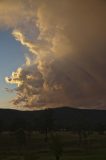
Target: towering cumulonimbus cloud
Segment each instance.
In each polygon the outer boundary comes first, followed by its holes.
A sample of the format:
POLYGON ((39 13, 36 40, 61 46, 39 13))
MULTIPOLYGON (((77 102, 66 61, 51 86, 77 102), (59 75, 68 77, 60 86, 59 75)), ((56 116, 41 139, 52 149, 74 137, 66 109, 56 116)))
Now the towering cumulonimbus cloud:
POLYGON ((6 77, 6 82, 12 84, 16 84, 16 89, 14 89, 17 95, 12 102, 14 105, 29 108, 35 108, 54 107, 58 106, 67 105, 81 107, 90 107, 88 106, 98 107, 98 105, 103 108, 106 104, 106 70, 105 72, 106 64, 106 48, 105 41, 106 43, 105 29, 106 25, 105 21, 106 9, 106 2, 103 0, 60 0, 18 0, 20 1, 12 0, 2 0, 0 3, 0 28, 9 28, 13 29, 12 35, 23 45, 29 49, 30 56, 26 58, 26 62, 23 66, 18 68, 10 77, 6 77))

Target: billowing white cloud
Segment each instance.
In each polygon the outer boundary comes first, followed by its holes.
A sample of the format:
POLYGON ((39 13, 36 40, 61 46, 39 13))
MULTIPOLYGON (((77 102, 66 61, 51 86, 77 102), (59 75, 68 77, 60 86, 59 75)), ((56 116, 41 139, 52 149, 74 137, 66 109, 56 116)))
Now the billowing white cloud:
POLYGON ((0 1, 0 27, 11 28, 13 29, 12 35, 23 45, 29 49, 30 53, 33 58, 26 58, 26 63, 16 71, 11 74, 13 75, 5 79, 9 83, 18 85, 15 91, 17 93, 17 97, 13 101, 14 105, 26 107, 30 108, 43 107, 50 107, 66 105, 83 106, 87 107, 90 106, 94 106, 98 105, 101 100, 105 106, 106 102, 106 83, 105 85, 106 77, 105 69, 106 65, 105 58, 106 58, 105 31, 106 23, 105 25, 106 3, 104 0, 60 0, 52 0, 54 1, 46 0, 21 0, 17 1, 9 0, 0 1))

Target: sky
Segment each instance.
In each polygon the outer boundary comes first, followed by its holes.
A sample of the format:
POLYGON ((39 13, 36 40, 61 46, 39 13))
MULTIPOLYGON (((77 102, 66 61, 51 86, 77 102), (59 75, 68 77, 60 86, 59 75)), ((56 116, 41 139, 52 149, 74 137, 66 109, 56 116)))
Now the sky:
POLYGON ((104 0, 39 0, 1 0, 0 3, 0 71, 0 108, 18 108, 24 110, 30 109, 32 110, 56 107, 67 106, 81 108, 85 108, 106 109, 106 43, 106 1, 104 0))
POLYGON ((7 89, 9 86, 11 89, 15 88, 15 85, 10 86, 5 82, 5 78, 8 74, 9 76, 13 70, 17 69, 17 67, 22 65, 23 64, 25 60, 25 56, 28 52, 26 48, 21 45, 16 41, 15 40, 11 35, 11 29, 10 31, 4 30, 6 31, 1 30, 0 33, 0 57, 1 55, 0 62, 0 106, 1 108, 5 108, 12 107, 12 103, 11 106, 9 103, 11 100, 15 95, 15 93, 11 93, 7 92, 6 88, 7 89))

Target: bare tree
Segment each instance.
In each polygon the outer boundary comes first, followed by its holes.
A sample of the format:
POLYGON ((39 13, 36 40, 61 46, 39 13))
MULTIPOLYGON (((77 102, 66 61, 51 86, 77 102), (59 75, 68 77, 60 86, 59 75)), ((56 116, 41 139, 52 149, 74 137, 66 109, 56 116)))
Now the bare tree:
POLYGON ((50 148, 56 159, 56 160, 60 160, 60 156, 61 157, 63 152, 63 148, 61 138, 59 135, 55 134, 51 134, 51 137, 49 145, 50 145, 50 148))

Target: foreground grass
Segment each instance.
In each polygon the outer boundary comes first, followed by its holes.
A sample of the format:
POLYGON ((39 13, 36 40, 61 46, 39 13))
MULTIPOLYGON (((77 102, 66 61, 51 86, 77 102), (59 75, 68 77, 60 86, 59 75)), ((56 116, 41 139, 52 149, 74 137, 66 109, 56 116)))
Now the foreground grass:
MULTIPOLYGON (((21 148, 17 145, 17 141, 15 135, 13 134, 5 133, 0 136, 0 160, 55 160, 55 157, 49 147, 48 143, 45 142, 45 138, 44 134, 41 134, 36 132, 30 135, 31 136, 27 135, 27 141, 25 146, 21 148)), ((106 135, 99 135, 96 133, 94 133, 88 137, 87 136, 86 144, 83 140, 81 144, 79 144, 79 140, 78 135, 67 132, 61 132, 57 133, 61 137, 63 148, 63 155, 61 156, 61 160, 106 160, 106 135)))

